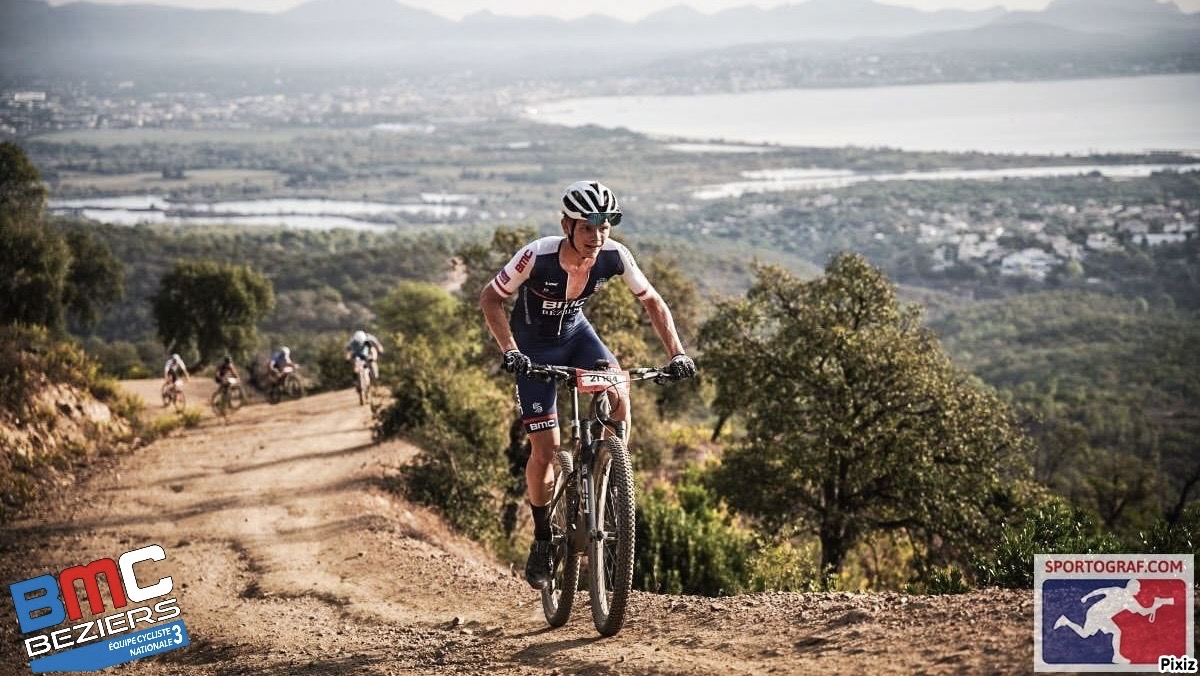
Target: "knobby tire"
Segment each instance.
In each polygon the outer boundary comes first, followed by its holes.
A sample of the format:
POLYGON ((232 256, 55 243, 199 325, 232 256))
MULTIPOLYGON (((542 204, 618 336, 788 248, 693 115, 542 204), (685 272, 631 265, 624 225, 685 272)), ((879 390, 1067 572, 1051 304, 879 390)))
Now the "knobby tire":
POLYGON ((598 442, 595 456, 593 478, 597 526, 603 530, 605 537, 589 543, 589 589, 593 622, 598 632, 606 637, 617 634, 623 626, 632 582, 634 555, 635 510, 632 467, 628 452, 620 438, 609 437, 598 442))

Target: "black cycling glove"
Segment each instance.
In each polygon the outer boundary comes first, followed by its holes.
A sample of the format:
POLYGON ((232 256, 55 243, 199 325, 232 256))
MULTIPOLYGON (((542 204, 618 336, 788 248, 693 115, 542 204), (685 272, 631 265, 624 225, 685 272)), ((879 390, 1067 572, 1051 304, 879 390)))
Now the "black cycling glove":
POLYGON ((673 377, 681 379, 694 377, 696 374, 696 367, 694 362, 690 357, 685 354, 678 354, 673 357, 668 365, 667 370, 673 377))
POLYGON ((518 350, 510 350, 504 353, 502 367, 506 371, 518 375, 526 375, 532 366, 532 361, 529 357, 518 350))

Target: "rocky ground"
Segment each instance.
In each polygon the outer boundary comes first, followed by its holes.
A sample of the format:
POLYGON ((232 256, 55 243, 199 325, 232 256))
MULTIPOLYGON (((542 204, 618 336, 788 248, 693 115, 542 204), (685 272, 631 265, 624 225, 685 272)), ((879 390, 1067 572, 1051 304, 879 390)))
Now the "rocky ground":
MULTIPOLYGON (((52 496, 0 530, 0 582, 10 583, 152 544, 163 546, 167 560, 139 564, 139 571, 171 577, 191 645, 113 669, 121 674, 517 674, 1022 673, 1032 671, 1032 597, 1029 591, 984 590, 957 596, 828 593, 812 594, 771 593, 712 599, 635 593, 625 627, 615 638, 601 638, 594 630, 585 598, 564 628, 547 627, 537 593, 476 544, 455 535, 432 512, 405 502, 386 489, 390 477, 416 450, 405 442, 372 443, 368 413, 349 390, 273 405, 257 403, 223 421, 206 416, 201 425, 95 466, 85 480, 52 496)), ((0 674, 31 673, 15 621, 0 622, 0 674)), ((158 382, 137 380, 124 385, 154 402, 158 382)), ((194 402, 204 401, 203 385, 193 380, 194 402)))

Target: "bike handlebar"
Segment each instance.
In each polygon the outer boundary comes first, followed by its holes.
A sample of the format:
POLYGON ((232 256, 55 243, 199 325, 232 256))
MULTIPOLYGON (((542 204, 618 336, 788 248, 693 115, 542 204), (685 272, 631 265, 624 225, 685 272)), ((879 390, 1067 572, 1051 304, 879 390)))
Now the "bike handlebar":
MULTIPOLYGON (((525 374, 530 377, 567 382, 573 381, 579 372, 585 372, 594 370, 575 367, 534 363, 525 374)), ((643 367, 627 369, 630 381, 648 380, 653 379, 657 385, 684 379, 683 377, 671 373, 668 366, 643 367)))

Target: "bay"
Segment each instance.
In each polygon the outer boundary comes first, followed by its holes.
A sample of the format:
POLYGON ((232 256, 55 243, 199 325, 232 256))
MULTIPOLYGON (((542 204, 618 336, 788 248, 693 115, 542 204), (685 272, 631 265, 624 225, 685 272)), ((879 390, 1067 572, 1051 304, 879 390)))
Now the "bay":
POLYGON ((61 215, 75 215, 101 222, 119 225, 145 224, 275 226, 319 230, 329 229, 388 230, 402 217, 425 218, 440 222, 462 220, 470 212, 469 208, 458 203, 472 200, 472 196, 435 193, 421 194, 422 203, 408 204, 322 199, 269 199, 214 202, 187 202, 170 200, 160 195, 140 195, 49 200, 50 213, 61 215))
POLYGON ((621 128, 662 137, 806 147, 883 147, 914 151, 944 151, 1013 154, 1084 155, 1099 153, 1136 153, 1162 151, 1200 152, 1200 74, 1023 82, 959 83, 836 89, 798 89, 684 96, 630 96, 581 98, 544 102, 527 113, 531 120, 573 126, 592 124, 608 128, 621 128))

